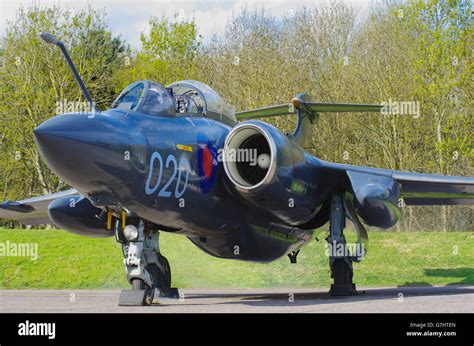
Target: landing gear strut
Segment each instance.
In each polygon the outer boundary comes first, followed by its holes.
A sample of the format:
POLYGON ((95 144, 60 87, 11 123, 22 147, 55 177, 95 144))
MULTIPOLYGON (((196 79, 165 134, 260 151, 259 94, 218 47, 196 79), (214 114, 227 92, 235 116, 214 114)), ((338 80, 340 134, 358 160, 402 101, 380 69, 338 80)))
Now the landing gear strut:
POLYGON ((351 196, 334 195, 331 201, 330 224, 330 234, 327 239, 329 248, 329 261, 331 272, 331 276, 334 280, 329 292, 331 296, 347 296, 359 294, 353 281, 353 268, 352 263, 362 260, 364 253, 364 249, 367 247, 368 239, 366 230, 357 218, 354 208, 352 204, 351 196), (358 256, 353 256, 349 251, 343 231, 346 225, 346 216, 354 223, 358 236, 358 240, 355 249, 358 253, 358 256))
POLYGON ((127 280, 132 285, 132 290, 126 290, 122 291, 119 301, 119 305, 135 306, 151 305, 155 294, 156 289, 159 293, 159 297, 178 298, 179 296, 177 288, 171 288, 171 271, 169 263, 165 257, 160 254, 159 243, 159 231, 151 229, 150 225, 141 220, 134 224, 128 224, 123 230, 118 219, 117 221, 116 228, 116 239, 122 243, 122 249, 124 257, 124 267, 127 274, 127 280))

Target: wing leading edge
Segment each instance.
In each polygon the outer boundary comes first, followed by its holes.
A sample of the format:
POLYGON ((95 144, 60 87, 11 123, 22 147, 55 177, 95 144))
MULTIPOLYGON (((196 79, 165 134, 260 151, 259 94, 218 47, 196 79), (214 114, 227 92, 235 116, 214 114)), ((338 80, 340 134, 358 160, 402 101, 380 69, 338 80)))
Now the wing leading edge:
POLYGON ((52 224, 52 222, 48 216, 48 205, 54 200, 58 198, 79 195, 79 192, 75 189, 72 189, 48 195, 17 201, 7 201, 3 203, 0 203, 0 218, 12 219, 16 220, 25 225, 52 224))

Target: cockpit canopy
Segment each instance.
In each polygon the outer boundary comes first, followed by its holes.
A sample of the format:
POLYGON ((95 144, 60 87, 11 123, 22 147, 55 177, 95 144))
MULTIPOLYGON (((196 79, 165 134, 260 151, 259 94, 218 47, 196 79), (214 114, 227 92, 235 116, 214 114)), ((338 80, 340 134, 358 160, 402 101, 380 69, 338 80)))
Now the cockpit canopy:
POLYGON ((184 114, 188 115, 205 116, 228 124, 233 125, 237 122, 233 108, 226 104, 214 90, 208 86, 200 82, 192 80, 187 80, 174 83, 165 88, 160 84, 152 81, 142 80, 134 83, 128 86, 117 98, 112 104, 112 108, 131 110, 151 115, 176 116, 184 114))

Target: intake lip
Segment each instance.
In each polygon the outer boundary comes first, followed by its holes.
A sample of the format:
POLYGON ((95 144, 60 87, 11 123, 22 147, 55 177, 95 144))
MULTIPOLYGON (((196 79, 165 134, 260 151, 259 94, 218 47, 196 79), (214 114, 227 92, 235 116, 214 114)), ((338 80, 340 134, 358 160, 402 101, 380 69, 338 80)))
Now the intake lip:
POLYGON ((277 166, 277 149, 274 141, 269 133, 264 128, 252 123, 241 123, 232 129, 225 141, 223 153, 223 163, 224 169, 231 182, 236 186, 238 190, 245 192, 251 192, 256 191, 261 188, 268 185, 273 179, 275 175, 277 166), (242 176, 242 168, 239 167, 239 162, 231 161, 227 160, 230 150, 247 149, 242 147, 247 140, 253 136, 263 136, 270 151, 270 164, 264 177, 259 179, 257 183, 249 181, 248 177, 242 176))

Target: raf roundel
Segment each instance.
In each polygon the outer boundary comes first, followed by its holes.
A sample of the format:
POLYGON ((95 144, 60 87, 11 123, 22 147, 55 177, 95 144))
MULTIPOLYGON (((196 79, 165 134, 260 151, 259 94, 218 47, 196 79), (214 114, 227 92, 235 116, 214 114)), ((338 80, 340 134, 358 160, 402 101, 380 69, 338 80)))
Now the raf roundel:
POLYGON ((215 183, 218 169, 218 159, 217 150, 208 139, 203 136, 198 136, 197 140, 198 144, 197 157, 198 155, 198 172, 200 180, 200 188, 203 193, 208 193, 213 187, 215 183))
POLYGON ((202 148, 202 154, 201 163, 204 176, 207 179, 211 178, 213 170, 213 157, 211 152, 207 146, 206 146, 202 148))

